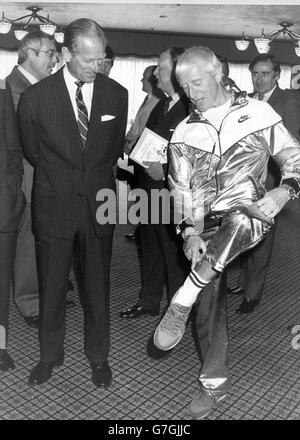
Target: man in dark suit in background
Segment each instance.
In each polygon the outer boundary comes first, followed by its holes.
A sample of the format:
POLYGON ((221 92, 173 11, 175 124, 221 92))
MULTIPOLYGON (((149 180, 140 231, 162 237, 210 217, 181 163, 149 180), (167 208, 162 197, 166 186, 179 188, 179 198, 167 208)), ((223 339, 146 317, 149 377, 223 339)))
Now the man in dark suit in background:
MULTIPOLYGON (((33 168, 25 158, 23 160, 24 168, 23 189, 26 199, 26 206, 18 228, 18 232, 16 252, 14 267, 13 286, 14 300, 21 315, 30 327, 39 328, 39 295, 34 236, 32 232, 31 211, 31 195, 33 179, 33 168)), ((17 111, 18 106, 21 95, 27 88, 50 75, 58 60, 56 53, 55 41, 53 37, 39 30, 34 30, 26 35, 19 43, 18 52, 18 65, 14 67, 11 73, 6 79, 10 85, 15 109, 17 111)))
POLYGON ((99 189, 110 189, 115 192, 113 168, 123 149, 127 117, 127 90, 114 81, 103 75, 98 75, 100 62, 105 56, 106 39, 100 26, 91 19, 78 19, 66 27, 62 52, 66 66, 54 74, 24 92, 20 101, 18 113, 21 136, 25 155, 35 168, 36 173, 33 191, 33 219, 37 237, 37 257, 41 279, 40 322, 40 361, 31 372, 29 383, 34 386, 46 382, 51 376, 53 368, 62 364, 64 359, 65 309, 65 298, 74 245, 80 262, 80 289, 84 314, 85 352, 92 370, 92 381, 96 387, 110 387, 113 374, 107 361, 109 350, 109 285, 112 242, 114 225, 97 223, 96 214, 99 204, 96 199, 99 189))
MULTIPOLYGON (((188 264, 187 259, 183 256, 181 238, 176 235, 171 224, 162 224, 162 213, 164 209, 168 210, 168 206, 162 206, 159 215, 159 224, 151 224, 151 213, 155 208, 149 204, 148 209, 149 224, 140 224, 141 256, 142 287, 138 302, 134 305, 120 312, 121 318, 134 319, 146 314, 154 315, 158 314, 165 284, 167 288, 168 301, 170 300, 183 281, 188 264)), ((146 127, 169 141, 176 126, 189 114, 189 101, 180 88, 175 76, 176 61, 185 49, 179 48, 171 48, 161 53, 155 74, 158 80, 157 86, 168 96, 159 101, 152 111, 147 122, 146 127)), ((149 203, 151 200, 151 191, 165 189, 165 178, 168 166, 157 163, 149 163, 149 168, 138 167, 137 186, 147 192, 149 203)))
POLYGON ((25 205, 25 199, 21 188, 23 171, 22 154, 19 141, 16 120, 11 93, 9 86, 4 80, 0 80, 0 371, 7 371, 15 368, 14 361, 7 352, 9 309, 9 297, 10 285, 13 274, 13 266, 16 248, 17 230, 25 205))
MULTIPOLYGON (((254 92, 255 93, 248 95, 257 99, 266 101, 280 115, 285 126, 299 141, 300 139, 300 103, 299 92, 287 89, 283 91, 278 85, 281 70, 279 62, 273 54, 260 54, 253 59, 249 65, 249 69, 251 73, 254 92)), ((276 228, 275 224, 271 231, 261 243, 242 258, 242 268, 237 286, 230 290, 235 294, 244 294, 244 298, 237 311, 239 314, 245 314, 253 312, 258 305, 261 299, 266 278, 270 263, 272 250, 276 228)), ((269 190, 279 185, 280 177, 280 171, 271 157, 269 164, 269 170, 267 182, 267 189, 269 190)))

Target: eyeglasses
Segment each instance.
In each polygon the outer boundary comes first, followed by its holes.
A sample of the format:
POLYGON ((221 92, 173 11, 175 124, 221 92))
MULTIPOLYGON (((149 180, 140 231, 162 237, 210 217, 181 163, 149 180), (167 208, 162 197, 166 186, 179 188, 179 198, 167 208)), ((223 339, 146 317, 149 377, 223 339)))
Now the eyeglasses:
POLYGON ((38 54, 40 52, 47 53, 49 57, 49 58, 53 58, 58 56, 58 53, 54 50, 37 50, 36 53, 38 54))

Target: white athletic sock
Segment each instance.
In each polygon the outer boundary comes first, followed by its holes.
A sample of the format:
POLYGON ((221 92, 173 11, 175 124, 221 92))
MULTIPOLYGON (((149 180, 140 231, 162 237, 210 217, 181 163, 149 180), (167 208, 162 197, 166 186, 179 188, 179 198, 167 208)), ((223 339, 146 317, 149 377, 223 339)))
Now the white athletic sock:
POLYGON ((0 349, 6 349, 6 330, 4 326, 0 325, 0 349))
POLYGON ((177 303, 183 306, 190 307, 193 305, 196 300, 198 295, 207 284, 209 284, 210 280, 204 280, 198 275, 196 271, 192 270, 182 286, 179 289, 177 293, 171 302, 177 303))

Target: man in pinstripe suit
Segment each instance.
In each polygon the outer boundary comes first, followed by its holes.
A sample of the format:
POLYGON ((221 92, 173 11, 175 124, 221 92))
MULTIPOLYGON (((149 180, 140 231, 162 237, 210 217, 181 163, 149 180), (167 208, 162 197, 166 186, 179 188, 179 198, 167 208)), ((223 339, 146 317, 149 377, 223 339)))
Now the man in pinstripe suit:
POLYGON ((96 213, 99 204, 96 200, 97 191, 106 188, 115 190, 113 167, 122 152, 127 118, 127 91, 116 82, 98 73, 101 60, 105 57, 106 39, 100 26, 91 19, 80 19, 71 23, 66 29, 62 52, 66 65, 55 74, 26 90, 21 98, 18 115, 23 148, 28 160, 34 165, 36 174, 33 190, 33 220, 37 235, 37 257, 41 282, 40 317, 40 361, 33 369, 29 378, 30 385, 38 385, 47 381, 51 376, 53 368, 62 364, 64 357, 63 349, 65 328, 65 299, 74 246, 76 246, 80 264, 80 290, 84 314, 85 342, 85 353, 92 369, 92 380, 96 387, 109 387, 112 379, 112 373, 107 361, 109 350, 109 280, 112 240, 114 224, 97 224, 96 213))

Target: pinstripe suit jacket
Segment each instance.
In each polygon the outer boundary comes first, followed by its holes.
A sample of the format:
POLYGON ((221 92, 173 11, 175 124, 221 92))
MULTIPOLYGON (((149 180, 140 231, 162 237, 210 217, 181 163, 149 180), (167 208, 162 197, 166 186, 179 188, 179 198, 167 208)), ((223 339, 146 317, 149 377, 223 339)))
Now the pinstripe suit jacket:
POLYGON ((61 69, 56 73, 27 89, 22 95, 18 110, 18 116, 22 145, 27 158, 35 168, 35 173, 33 195, 33 204, 34 226, 39 233, 51 237, 68 238, 73 235, 77 227, 78 212, 82 206, 82 198, 87 198, 96 233, 100 237, 112 233, 114 225, 109 224, 99 225, 96 220, 96 212, 100 202, 96 202, 96 195, 99 190, 106 188, 115 190, 115 180, 113 172, 113 166, 122 153, 124 141, 127 117, 127 90, 111 79, 99 74, 95 79, 88 133, 85 150, 83 152, 79 131, 71 102, 61 69), (113 115, 114 119, 103 121, 102 115, 113 115))
POLYGON ((16 229, 24 209, 25 202, 24 195, 21 188, 23 169, 22 160, 23 156, 20 147, 15 114, 10 89, 8 84, 4 85, 4 81, 1 80, 0 89, 0 232, 8 232, 16 229))

